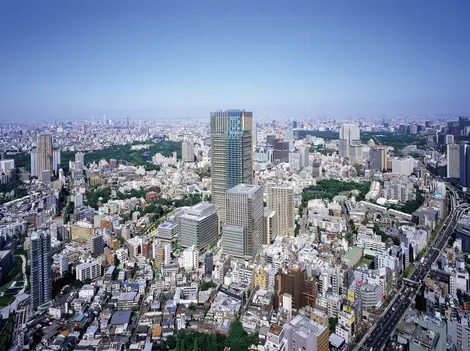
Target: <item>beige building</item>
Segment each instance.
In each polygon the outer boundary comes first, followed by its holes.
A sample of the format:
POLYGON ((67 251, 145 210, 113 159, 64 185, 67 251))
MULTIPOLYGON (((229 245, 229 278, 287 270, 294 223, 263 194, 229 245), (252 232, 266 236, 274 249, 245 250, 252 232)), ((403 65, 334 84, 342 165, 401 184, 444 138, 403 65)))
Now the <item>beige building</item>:
POLYGON ((82 222, 80 221, 75 224, 76 225, 71 225, 70 228, 71 240, 75 242, 84 243, 89 243, 93 234, 93 229, 92 225, 86 222, 82 222))
POLYGON ((211 157, 212 201, 217 207, 219 222, 222 226, 225 222, 225 195, 228 190, 241 183, 248 184, 252 184, 253 178, 253 117, 252 112, 248 112, 241 110, 228 110, 222 111, 212 112, 210 118, 211 140, 211 157))
POLYGON ((267 208, 265 208, 264 211, 264 239, 263 244, 268 245, 274 240, 276 235, 274 234, 278 232, 276 225, 277 227, 277 222, 276 218, 277 216, 275 211, 267 208))
POLYGON ((39 134, 37 138, 37 171, 39 178, 44 170, 53 170, 52 165, 52 158, 53 154, 52 145, 52 135, 48 134, 39 134))
POLYGON ((269 285, 269 272, 267 268, 259 265, 254 267, 252 277, 252 281, 253 287, 259 287, 265 289, 267 289, 269 285))
POLYGON ((222 248, 225 254, 232 255, 236 257, 252 257, 256 255, 262 247, 264 236, 264 213, 263 190, 260 186, 243 184, 239 184, 228 191, 226 195, 226 224, 224 224, 222 234, 222 248))
POLYGON ((276 222, 273 227, 277 231, 272 233, 271 239, 279 235, 284 236, 293 236, 294 232, 294 212, 293 191, 291 187, 285 186, 272 186, 267 188, 267 208, 276 212, 276 216, 272 219, 276 222))

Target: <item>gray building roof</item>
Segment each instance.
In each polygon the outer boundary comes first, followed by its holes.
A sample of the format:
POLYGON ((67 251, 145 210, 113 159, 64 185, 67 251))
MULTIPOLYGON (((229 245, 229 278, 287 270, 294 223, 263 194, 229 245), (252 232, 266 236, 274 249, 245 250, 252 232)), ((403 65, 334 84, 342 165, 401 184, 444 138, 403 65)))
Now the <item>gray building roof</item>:
POLYGON ((122 325, 130 323, 132 312, 130 311, 116 311, 112 316, 110 323, 112 325, 122 325))

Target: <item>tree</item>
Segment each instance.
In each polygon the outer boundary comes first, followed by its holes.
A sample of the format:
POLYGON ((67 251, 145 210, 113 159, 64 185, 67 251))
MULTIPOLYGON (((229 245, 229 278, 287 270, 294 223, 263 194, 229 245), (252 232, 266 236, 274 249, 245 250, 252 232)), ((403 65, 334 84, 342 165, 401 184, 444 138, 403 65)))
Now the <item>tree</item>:
POLYGON ((169 349, 173 350, 174 349, 177 347, 177 341, 175 337, 173 336, 169 336, 166 341, 166 343, 169 349))
POLYGON ((199 351, 198 341, 198 337, 196 336, 194 339, 193 351, 199 351))
POLYGON ((200 291, 204 291, 212 288, 216 288, 217 286, 218 285, 211 280, 209 281, 204 281, 200 284, 199 289, 200 291))
POLYGON ((330 317, 328 320, 328 326, 330 333, 335 331, 335 328, 338 322, 338 318, 334 317, 330 317))
POLYGON ((230 347, 230 351, 246 351, 252 343, 258 343, 260 338, 256 335, 249 336, 247 332, 243 329, 242 323, 238 319, 232 325, 230 330, 229 335, 226 341, 226 346, 230 347))
POLYGON ((217 335, 214 333, 213 332, 210 336, 210 342, 211 350, 216 350, 218 348, 217 335))

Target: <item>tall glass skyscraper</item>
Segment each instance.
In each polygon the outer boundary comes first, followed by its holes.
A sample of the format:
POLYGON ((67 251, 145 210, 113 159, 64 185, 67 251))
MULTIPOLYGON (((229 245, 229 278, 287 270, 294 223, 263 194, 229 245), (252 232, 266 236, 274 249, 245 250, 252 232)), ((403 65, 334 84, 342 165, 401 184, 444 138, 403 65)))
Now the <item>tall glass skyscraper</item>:
POLYGON ((33 233, 30 239, 29 252, 29 258, 31 266, 31 272, 30 281, 32 305, 33 309, 35 309, 42 304, 51 300, 52 296, 51 246, 51 238, 50 233, 46 230, 42 230, 33 233))
POLYGON ((243 110, 227 110, 223 111, 212 112, 210 124, 211 132, 211 167, 212 189, 212 202, 216 205, 218 213, 219 221, 221 224, 225 223, 225 195, 228 190, 241 183, 248 184, 252 184, 253 178, 253 140, 252 136, 253 126, 253 117, 252 112, 247 112, 243 110))

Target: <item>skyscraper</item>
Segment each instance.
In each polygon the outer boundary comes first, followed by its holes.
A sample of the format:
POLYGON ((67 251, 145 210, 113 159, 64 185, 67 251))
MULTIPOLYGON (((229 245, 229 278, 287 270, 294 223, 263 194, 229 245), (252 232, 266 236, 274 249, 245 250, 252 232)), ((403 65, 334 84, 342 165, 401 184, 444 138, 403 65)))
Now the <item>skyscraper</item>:
POLYGON ((38 158, 37 155, 37 151, 34 150, 30 152, 31 158, 31 176, 33 176, 37 177, 38 175, 38 167, 37 162, 38 158))
POLYGON ((285 186, 272 186, 267 188, 267 208, 276 212, 276 216, 273 217, 275 222, 273 227, 277 231, 272 233, 273 238, 279 235, 286 236, 292 236, 294 233, 294 214, 293 191, 291 187, 285 186))
POLYGON ((194 162, 194 143, 190 141, 183 141, 182 144, 182 161, 190 162, 194 162))
POLYGON ((29 258, 31 269, 30 281, 32 305, 33 309, 35 309, 42 304, 51 300, 52 296, 51 245, 51 237, 48 230, 41 230, 33 233, 30 239, 29 254, 29 258))
POLYGON ((388 158, 387 153, 387 149, 384 147, 371 147, 369 154, 369 165, 370 169, 381 171, 388 168, 387 167, 387 162, 388 158))
POLYGON ((52 170, 57 177, 61 164, 61 151, 59 150, 53 150, 52 165, 52 170))
POLYGON ((462 143, 458 146, 460 146, 460 162, 459 167, 460 165, 460 172, 459 181, 461 186, 464 187, 469 187, 470 185, 470 148, 469 144, 463 143, 462 143))
POLYGON ((53 154, 52 145, 52 135, 48 134, 39 134, 37 138, 37 168, 38 176, 40 176, 43 171, 48 170, 53 170, 52 165, 52 158, 53 154))
POLYGON ((227 110, 223 111, 212 112, 210 121, 211 135, 211 166, 212 188, 212 201, 217 207, 219 221, 222 225, 225 221, 225 193, 239 183, 252 184, 253 176, 253 144, 252 137, 253 119, 252 112, 247 112, 243 110, 227 110))
POLYGON ((357 157, 356 153, 359 154, 359 151, 362 153, 362 146, 361 150, 356 150, 360 145, 360 132, 359 128, 356 124, 344 123, 341 126, 339 136, 340 140, 339 141, 339 156, 351 158, 352 157, 357 157))
POLYGON ((447 144, 447 178, 459 178, 460 174, 460 148, 458 144, 452 144, 447 144))
POLYGON ((75 153, 75 165, 76 169, 83 169, 84 167, 84 153, 80 152, 76 152, 78 153, 75 153), (78 165, 77 166, 77 161, 80 164, 78 165))
POLYGON ((239 184, 228 191, 226 195, 226 223, 223 227, 222 238, 222 248, 225 253, 239 257, 253 257, 261 248, 264 238, 264 214, 263 189, 259 186, 255 185, 239 184))

